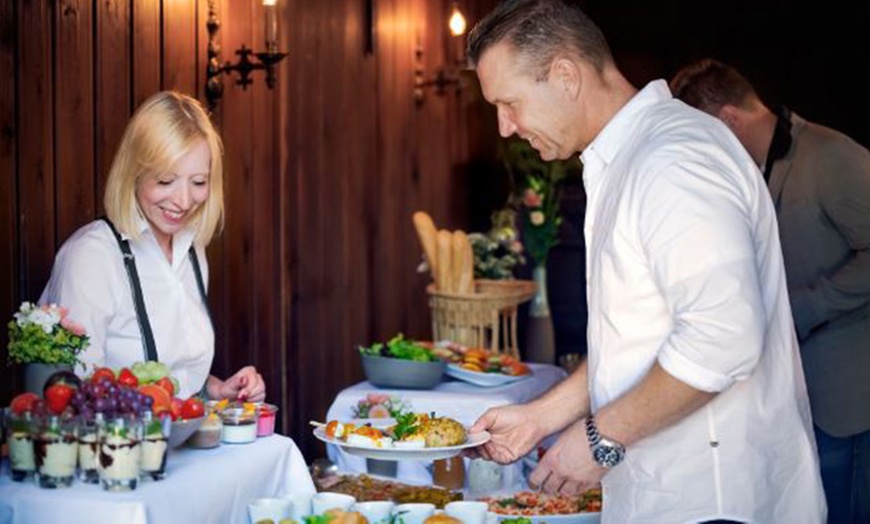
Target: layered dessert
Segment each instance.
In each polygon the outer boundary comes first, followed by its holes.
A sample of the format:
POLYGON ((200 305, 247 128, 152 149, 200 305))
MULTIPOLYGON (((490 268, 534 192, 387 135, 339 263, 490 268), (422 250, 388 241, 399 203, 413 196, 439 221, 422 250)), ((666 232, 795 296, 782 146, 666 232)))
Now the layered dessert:
POLYGON ((78 443, 75 433, 62 434, 50 432, 45 432, 38 435, 34 440, 34 452, 39 485, 46 488, 67 487, 71 485, 75 472, 78 454, 78 443))
POLYGON ((13 481, 22 481, 33 474, 36 469, 33 441, 29 431, 17 431, 13 430, 8 437, 10 466, 13 481))
POLYGON ((275 430, 276 414, 278 409, 276 405, 264 403, 264 404, 259 405, 257 423, 257 437, 263 437, 273 435, 275 430))
POLYGON ((167 458, 168 444, 168 439, 161 433, 152 433, 144 438, 141 444, 141 474, 150 476, 153 480, 159 480, 165 477, 165 467, 167 458))
POLYGON ((98 441, 96 431, 79 434, 78 440, 78 454, 79 476, 82 481, 89 483, 98 483, 99 479, 98 468, 98 441))
POLYGON ((99 452, 99 464, 100 478, 105 489, 110 490, 124 490, 135 489, 139 475, 141 455, 141 447, 138 440, 118 435, 107 435, 101 442, 99 452))
POLYGON ((222 432, 222 440, 224 443, 237 444, 254 442, 257 436, 257 413, 254 406, 246 406, 239 408, 240 407, 226 408, 221 413, 221 420, 223 425, 222 432))
POLYGON ((206 449, 215 447, 221 444, 222 430, 223 425, 218 414, 212 411, 206 417, 201 425, 188 441, 187 445, 195 448, 206 449))

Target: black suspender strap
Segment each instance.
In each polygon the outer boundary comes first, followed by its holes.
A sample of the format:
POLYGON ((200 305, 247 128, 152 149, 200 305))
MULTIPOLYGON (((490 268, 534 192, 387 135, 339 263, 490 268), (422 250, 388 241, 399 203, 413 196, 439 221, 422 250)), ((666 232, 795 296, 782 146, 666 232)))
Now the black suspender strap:
POLYGON ((158 359, 155 341, 145 307, 139 278, 134 256, 130 248, 128 240, 123 239, 111 221, 106 217, 100 217, 109 227, 114 235, 120 247, 123 257, 130 284, 133 300, 135 306, 138 322, 142 336, 145 353, 145 360, 150 360, 157 361, 158 359))
POLYGON ((208 303, 206 290, 202 276, 197 254, 193 245, 191 245, 188 253, 194 272, 198 289, 204 306, 211 322, 213 326, 213 320, 211 316, 210 309, 208 303))

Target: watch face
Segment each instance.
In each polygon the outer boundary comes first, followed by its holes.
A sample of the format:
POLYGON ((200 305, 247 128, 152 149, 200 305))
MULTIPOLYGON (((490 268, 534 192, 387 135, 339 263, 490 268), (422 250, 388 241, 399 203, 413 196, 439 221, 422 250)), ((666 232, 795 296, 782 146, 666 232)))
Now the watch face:
POLYGON ((620 448, 603 445, 601 446, 597 446, 593 451, 593 456, 597 464, 603 467, 612 467, 620 463, 624 455, 624 453, 620 448))

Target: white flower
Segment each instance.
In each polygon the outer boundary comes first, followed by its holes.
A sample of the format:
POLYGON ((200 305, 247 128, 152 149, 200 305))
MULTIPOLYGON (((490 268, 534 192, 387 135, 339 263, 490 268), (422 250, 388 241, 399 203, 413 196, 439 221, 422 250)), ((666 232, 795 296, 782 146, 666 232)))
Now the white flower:
POLYGON ((542 225, 545 221, 545 214, 541 211, 532 211, 529 217, 532 224, 538 226, 542 225))

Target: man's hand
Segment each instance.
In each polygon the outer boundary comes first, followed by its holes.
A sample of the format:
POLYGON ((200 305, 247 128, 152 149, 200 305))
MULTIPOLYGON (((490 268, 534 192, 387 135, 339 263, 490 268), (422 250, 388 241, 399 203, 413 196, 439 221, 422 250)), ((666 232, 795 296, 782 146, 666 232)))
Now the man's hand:
POLYGON ((546 453, 530 476, 529 481, 530 486, 539 488, 548 493, 571 495, 578 495, 599 485, 602 478, 608 470, 597 465, 592 457, 582 419, 566 428, 554 444, 546 453))
POLYGON ((486 430, 492 435, 491 440, 480 447, 476 448, 477 454, 483 458, 502 464, 506 464, 514 462, 525 455, 536 446, 543 436, 539 435, 539 425, 535 419, 534 410, 527 405, 512 405, 489 409, 479 418, 470 429, 471 434, 486 430))
POLYGON ((216 399, 221 399, 226 398, 232 400, 238 400, 256 402, 265 400, 266 393, 266 389, 264 381, 262 377, 253 366, 246 366, 225 381, 221 381, 213 377, 214 381, 213 385, 209 389, 209 397, 216 399))

